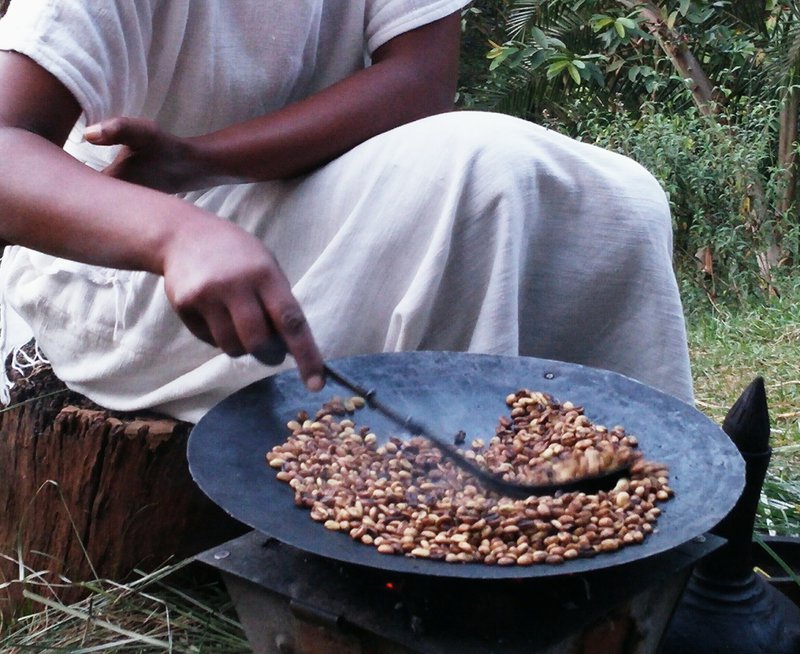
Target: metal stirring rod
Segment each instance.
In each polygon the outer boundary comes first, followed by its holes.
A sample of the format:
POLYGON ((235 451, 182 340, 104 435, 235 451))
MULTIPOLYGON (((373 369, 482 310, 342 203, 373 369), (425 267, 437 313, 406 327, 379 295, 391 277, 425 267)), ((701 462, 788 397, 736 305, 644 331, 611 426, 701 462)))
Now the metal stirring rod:
POLYGON ((518 498, 533 496, 552 495, 558 492, 580 491, 589 493, 612 488, 617 480, 629 473, 629 466, 623 466, 604 473, 563 482, 544 484, 527 484, 507 481, 499 474, 491 472, 463 456, 457 448, 445 440, 431 434, 429 430, 416 419, 411 416, 403 417, 399 412, 376 399, 376 389, 367 389, 325 363, 325 371, 328 376, 342 386, 365 399, 368 405, 411 434, 424 437, 436 447, 442 454, 456 465, 476 477, 486 486, 500 494, 518 498))

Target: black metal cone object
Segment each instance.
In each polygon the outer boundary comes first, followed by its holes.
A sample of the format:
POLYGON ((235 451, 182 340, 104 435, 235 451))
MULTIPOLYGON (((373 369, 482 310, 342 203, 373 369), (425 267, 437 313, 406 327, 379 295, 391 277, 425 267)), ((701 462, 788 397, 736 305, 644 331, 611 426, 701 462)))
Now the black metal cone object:
POLYGON ((752 536, 757 507, 771 452, 769 445, 770 428, 767 401, 763 378, 758 377, 750 384, 727 414, 722 427, 737 447, 746 463, 746 486, 736 505, 711 532, 726 539, 727 543, 698 564, 679 603, 664 639, 661 654, 800 654, 800 607, 796 606, 783 594, 753 572, 752 559, 752 536))

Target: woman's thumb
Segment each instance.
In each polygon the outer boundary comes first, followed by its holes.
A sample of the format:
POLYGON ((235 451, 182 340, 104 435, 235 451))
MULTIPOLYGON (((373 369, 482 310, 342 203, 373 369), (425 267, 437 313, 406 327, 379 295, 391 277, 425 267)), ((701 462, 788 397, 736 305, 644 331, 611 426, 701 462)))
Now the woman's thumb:
POLYGON ((96 145, 125 145, 135 150, 146 145, 150 142, 154 134, 154 124, 149 121, 120 117, 87 126, 84 132, 84 140, 96 145))

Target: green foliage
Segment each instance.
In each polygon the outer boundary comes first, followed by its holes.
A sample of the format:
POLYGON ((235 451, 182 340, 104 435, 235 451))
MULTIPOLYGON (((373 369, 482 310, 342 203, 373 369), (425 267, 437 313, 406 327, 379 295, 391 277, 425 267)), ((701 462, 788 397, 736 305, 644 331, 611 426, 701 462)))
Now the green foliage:
POLYGON ((498 17, 505 19, 504 31, 494 30, 487 55, 492 76, 488 77, 477 104, 539 121, 549 115, 570 123, 583 107, 612 109, 620 105, 634 114, 644 102, 668 102, 672 109, 682 109, 692 104, 692 89, 696 82, 690 78, 690 70, 675 63, 682 53, 691 51, 714 85, 716 100, 725 103, 756 94, 764 100, 770 72, 762 65, 772 43, 787 40, 781 36, 792 23, 788 6, 796 4, 796 0, 783 0, 767 5, 749 0, 676 0, 638 3, 632 0, 484 0, 480 13, 486 16, 487 6, 503 7, 498 17))
MULTIPOLYGON (((670 200, 674 223, 676 266, 684 284, 686 301, 695 307, 709 299, 714 302, 734 304, 753 297, 765 297, 770 290, 759 266, 759 259, 772 243, 779 228, 785 246, 793 245, 797 251, 797 229, 778 219, 777 205, 782 195, 779 172, 774 169, 774 154, 770 145, 776 128, 776 104, 752 105, 746 117, 738 116, 739 123, 701 115, 694 109, 674 114, 661 113, 651 104, 644 104, 638 116, 621 111, 612 114, 598 111, 582 120, 576 127, 583 139, 630 156, 645 166, 659 179, 670 200)), ((779 281, 772 279, 773 286, 779 286, 779 281)))
POLYGON ((800 0, 484 0, 466 23, 481 23, 484 37, 484 76, 463 95, 463 106, 496 110, 545 124, 560 131, 627 154, 649 168, 662 183, 669 196, 675 220, 676 264, 687 299, 693 307, 768 297, 782 290, 780 262, 798 261, 798 223, 790 192, 797 184, 792 162, 779 154, 779 137, 795 138, 781 109, 789 90, 797 88, 800 69, 800 0), (487 20, 491 17, 505 22, 492 28, 487 20))
POLYGON ((572 120, 575 108, 581 106, 607 106, 616 93, 616 79, 625 84, 626 76, 648 78, 650 90, 655 90, 652 60, 641 54, 633 55, 630 45, 636 42, 643 53, 652 51, 652 38, 642 26, 638 13, 605 2, 556 2, 552 0, 519 0, 505 10, 506 34, 498 35, 487 54, 493 74, 487 81, 485 106, 535 120, 548 116, 557 116, 566 123, 572 120), (633 73, 623 69, 626 62, 638 67, 633 73))
POLYGON ((493 73, 488 70, 486 54, 491 42, 502 38, 506 21, 505 12, 510 0, 477 0, 462 11, 462 36, 460 73, 458 102, 463 106, 485 106, 493 73))

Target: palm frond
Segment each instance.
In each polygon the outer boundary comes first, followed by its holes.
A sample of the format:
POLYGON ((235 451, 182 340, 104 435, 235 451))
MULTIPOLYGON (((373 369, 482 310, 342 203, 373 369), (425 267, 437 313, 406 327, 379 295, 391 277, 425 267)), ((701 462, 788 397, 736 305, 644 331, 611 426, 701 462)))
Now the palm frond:
POLYGON ((800 73, 800 2, 791 2, 786 5, 786 10, 778 15, 773 33, 766 50, 767 55, 766 60, 765 71, 777 85, 784 88, 797 82, 798 73, 800 73))

